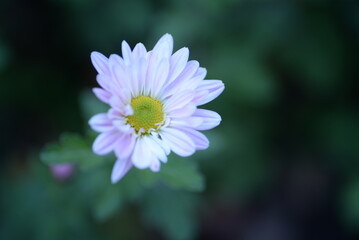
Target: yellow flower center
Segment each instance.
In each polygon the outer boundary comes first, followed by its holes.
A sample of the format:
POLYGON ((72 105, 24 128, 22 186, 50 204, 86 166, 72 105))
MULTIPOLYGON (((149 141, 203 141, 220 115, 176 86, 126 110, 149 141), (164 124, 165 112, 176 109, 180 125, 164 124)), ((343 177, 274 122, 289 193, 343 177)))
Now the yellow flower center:
POLYGON ((131 105, 134 111, 134 114, 127 117, 129 123, 138 133, 141 128, 144 130, 144 133, 148 133, 150 129, 156 129, 162 125, 164 120, 163 106, 159 100, 146 96, 141 96, 133 99, 132 98, 131 105))

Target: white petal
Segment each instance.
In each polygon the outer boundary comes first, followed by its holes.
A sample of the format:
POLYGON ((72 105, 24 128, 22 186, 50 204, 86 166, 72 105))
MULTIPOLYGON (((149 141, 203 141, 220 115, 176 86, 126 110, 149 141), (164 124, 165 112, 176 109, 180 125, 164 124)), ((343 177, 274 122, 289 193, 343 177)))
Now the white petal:
POLYGON ((123 159, 128 157, 132 154, 134 150, 136 137, 132 134, 123 134, 116 142, 114 147, 115 155, 120 158, 123 159))
POLYGON ((124 175, 131 169, 132 165, 130 158, 126 158, 128 159, 117 159, 112 170, 111 179, 112 184, 116 183, 123 178, 124 175))
POLYGON ((126 41, 122 41, 122 54, 125 64, 128 65, 133 61, 132 56, 132 54, 131 49, 126 41))
POLYGON ((195 151, 195 145, 192 139, 182 132, 177 129, 173 128, 164 128, 160 134, 162 139, 170 146, 171 150, 177 154, 177 155, 185 157, 188 156, 192 155, 195 151))
POLYGON ((170 64, 169 66, 169 60, 165 58, 166 59, 162 59, 157 68, 154 80, 152 87, 152 91, 151 91, 154 97, 157 98, 158 93, 162 90, 162 88, 166 81, 168 76, 170 64))
POLYGON ((178 129, 182 130, 181 131, 185 133, 192 139, 196 146, 196 150, 203 150, 208 148, 209 146, 209 141, 205 135, 200 132, 190 128, 183 127, 178 129))
POLYGON ((171 56, 170 61, 169 83, 171 83, 175 78, 179 76, 179 75, 184 69, 187 63, 189 55, 189 51, 188 48, 185 47, 178 50, 178 51, 171 56))
POLYGON ((145 83, 146 79, 147 69, 148 65, 148 61, 144 58, 142 58, 139 60, 138 75, 138 87, 139 91, 138 93, 139 95, 143 93, 145 83))
POLYGON ((171 35, 167 33, 168 34, 163 35, 157 43, 153 49, 153 51, 152 51, 154 55, 159 56, 157 57, 161 59, 164 58, 168 58, 171 56, 173 49, 173 39, 171 35))
POLYGON ((147 51, 145 47, 142 43, 138 43, 133 50, 133 53, 132 54, 135 61, 138 60, 143 57, 147 54, 147 51))
POLYGON ((116 131, 113 131, 109 132, 101 133, 95 140, 92 147, 94 152, 99 155, 104 155, 110 153, 113 149, 117 139, 120 138, 120 134, 116 131))
POLYGON ((94 94, 95 94, 98 99, 99 99, 103 102, 108 104, 110 99, 112 95, 111 93, 101 88, 93 88, 92 90, 94 94))
POLYGON ((161 166, 160 162, 157 158, 153 158, 153 159, 150 165, 150 169, 154 172, 158 172, 160 170, 160 166, 161 166))
POLYGON ((98 52, 92 52, 91 55, 91 60, 93 65, 99 74, 107 74, 109 73, 108 64, 108 59, 102 54, 98 52))
MULTIPOLYGON (((157 142, 158 145, 161 146, 161 147, 164 151, 167 157, 168 154, 169 155, 171 150, 170 149, 169 145, 165 142, 160 139, 159 140, 158 133, 156 137, 155 135, 152 139, 153 141, 157 142)), ((167 162, 167 158, 165 161, 162 160, 160 161, 167 162)))
POLYGON ((149 149, 146 143, 143 139, 143 137, 141 138, 137 138, 132 156, 132 162, 134 165, 135 166, 140 169, 144 169, 149 167, 152 161, 153 155, 151 151, 149 149))
POLYGON ((114 127, 111 120, 108 117, 106 113, 95 114, 89 121, 89 124, 93 130, 97 131, 98 132, 106 132, 110 131, 114 129, 114 127))
POLYGON ((160 142, 154 140, 158 137, 150 136, 148 137, 144 137, 144 142, 145 140, 148 147, 149 145, 149 148, 155 156, 163 162, 167 162, 167 158, 166 153, 164 149, 160 144, 160 142))
POLYGON ((203 119, 203 123, 199 126, 194 129, 201 130, 208 130, 218 126, 221 121, 221 118, 219 114, 213 111, 202 109, 197 109, 193 115, 195 117, 200 117, 203 119))

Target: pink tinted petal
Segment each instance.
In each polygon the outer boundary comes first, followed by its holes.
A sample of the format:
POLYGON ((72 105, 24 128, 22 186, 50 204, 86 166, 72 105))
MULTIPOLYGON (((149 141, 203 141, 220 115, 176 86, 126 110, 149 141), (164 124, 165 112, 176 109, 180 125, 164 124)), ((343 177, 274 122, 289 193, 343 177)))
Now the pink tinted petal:
POLYGON ((132 153, 134 149, 136 140, 136 137, 132 134, 123 134, 116 142, 114 149, 115 153, 116 156, 122 159, 129 157, 132 153))
POLYGON ((173 95, 166 100, 164 104, 166 111, 170 112, 177 109, 182 108, 190 102, 191 102, 194 96, 194 92, 192 91, 187 91, 183 92, 173 95))
POLYGON ((177 129, 173 128, 164 128, 160 134, 162 139, 168 144, 173 152, 174 152, 178 155, 184 157, 192 155, 195 151, 195 145, 192 139, 189 137, 184 133, 177 129))
POLYGON ((196 150, 203 150, 208 148, 209 146, 209 141, 205 135, 200 132, 190 128, 186 128, 182 127, 184 128, 180 128, 181 131, 185 133, 192 139, 196 146, 196 150))
POLYGON ((132 56, 132 54, 131 49, 126 41, 122 41, 122 54, 125 64, 128 65, 133 61, 132 56))
POLYGON ((178 50, 178 51, 171 56, 170 61, 169 83, 170 83, 177 77, 178 77, 185 67, 187 63, 189 55, 189 51, 188 48, 185 47, 178 50))
POLYGON ((97 131, 98 132, 106 132, 110 131, 114 129, 114 127, 111 120, 108 117, 107 113, 101 113, 95 115, 89 120, 89 124, 93 130, 97 131))
POLYGON ((137 168, 142 169, 148 168, 151 164, 153 159, 153 155, 149 148, 149 147, 143 139, 144 137, 140 138, 138 138, 135 144, 135 147, 132 156, 132 162, 137 168))
POLYGON ((203 123, 199 126, 194 129, 201 130, 208 130, 218 126, 221 121, 221 118, 219 114, 213 111, 202 109, 197 109, 193 115, 195 117, 200 117, 203 119, 203 123))
POLYGON ((109 73, 108 66, 108 60, 105 56, 98 52, 92 52, 91 55, 91 60, 93 65, 99 74, 107 74, 109 73))
POLYGON ((210 93, 204 97, 201 98, 200 101, 196 102, 197 105, 202 105, 211 101, 217 97, 222 93, 224 89, 224 85, 222 81, 218 80, 204 80, 197 88, 198 91, 201 91, 206 90, 210 93))
POLYGON ((105 90, 101 88, 93 88, 92 90, 94 94, 95 94, 97 98, 103 102, 108 104, 110 99, 112 95, 112 94, 105 90))
POLYGON ((174 110, 169 113, 169 117, 174 118, 183 118, 191 116, 196 110, 196 106, 194 104, 190 103, 183 107, 184 108, 174 110))
POLYGON ((112 184, 116 183, 121 180, 126 173, 132 168, 132 163, 130 160, 130 158, 125 158, 127 159, 119 159, 116 161, 112 170, 111 179, 112 184))
POLYGON ((120 137, 119 133, 116 131, 113 131, 109 132, 101 133, 95 140, 92 147, 94 152, 99 155, 104 155, 110 153, 113 149, 117 139, 120 137))

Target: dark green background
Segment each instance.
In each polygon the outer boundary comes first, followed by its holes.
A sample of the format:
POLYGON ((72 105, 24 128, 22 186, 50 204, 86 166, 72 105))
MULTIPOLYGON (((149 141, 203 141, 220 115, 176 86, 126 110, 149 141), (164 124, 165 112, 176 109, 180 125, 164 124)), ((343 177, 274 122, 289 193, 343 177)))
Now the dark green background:
MULTIPOLYGON (((0 239, 243 239, 247 240, 354 239, 359 236, 359 140, 358 81, 359 3, 353 0, 322 1, 178 0, 133 0, 129 1, 71 0, 0 0, 0 157, 1 161, 0 174, 0 239), (182 193, 160 186, 148 189, 145 200, 151 207, 136 201, 130 202, 105 219, 94 216, 85 205, 80 189, 90 191, 97 182, 83 181, 85 185, 76 185, 76 178, 86 178, 77 171, 72 179, 59 183, 52 178, 47 166, 39 161, 39 152, 47 142, 57 140, 62 132, 85 133, 88 119, 81 114, 80 97, 83 92, 96 85, 95 77, 96 73, 90 62, 89 53, 95 50, 105 54, 120 53, 121 40, 126 40, 132 47, 138 42, 143 42, 149 51, 165 32, 173 34, 176 50, 186 45, 190 50, 190 59, 197 59, 208 71, 207 79, 221 79, 227 87, 220 97, 204 107, 217 111, 224 119, 219 127, 206 133, 211 142, 210 150, 195 154, 194 158, 206 179, 206 190, 199 193, 182 193)), ((109 184, 107 177, 100 183, 109 184)), ((111 188, 121 188, 121 182, 111 188)))

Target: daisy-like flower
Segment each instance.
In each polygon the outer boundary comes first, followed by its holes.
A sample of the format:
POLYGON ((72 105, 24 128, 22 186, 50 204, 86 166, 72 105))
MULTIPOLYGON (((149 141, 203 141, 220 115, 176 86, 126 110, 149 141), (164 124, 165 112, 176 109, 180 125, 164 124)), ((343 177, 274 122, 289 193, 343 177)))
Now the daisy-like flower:
POLYGON ((202 150, 208 148, 209 142, 205 135, 198 131, 211 129, 219 125, 221 119, 220 115, 213 111, 197 108, 199 106, 209 102, 218 96, 224 89, 224 84, 219 80, 204 80, 206 73, 206 69, 199 66, 197 61, 188 61, 189 53, 188 48, 182 48, 173 54, 173 37, 169 34, 165 34, 157 43, 152 51, 147 51, 142 43, 138 43, 132 51, 126 42, 122 41, 122 58, 114 53, 108 58, 97 52, 92 52, 91 57, 92 62, 98 73, 97 80, 101 88, 94 88, 93 92, 103 102, 110 105, 108 113, 101 113, 92 117, 89 121, 91 128, 100 133, 93 144, 93 151, 99 155, 104 155, 113 151, 117 158, 111 174, 112 183, 116 183, 134 166, 140 169, 150 168, 154 172, 160 171, 161 162, 166 164, 168 155, 172 151, 178 155, 184 157, 192 155, 196 150, 202 150))

